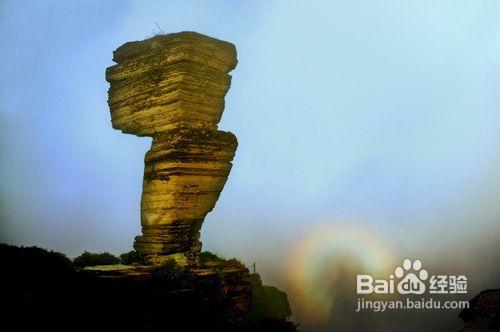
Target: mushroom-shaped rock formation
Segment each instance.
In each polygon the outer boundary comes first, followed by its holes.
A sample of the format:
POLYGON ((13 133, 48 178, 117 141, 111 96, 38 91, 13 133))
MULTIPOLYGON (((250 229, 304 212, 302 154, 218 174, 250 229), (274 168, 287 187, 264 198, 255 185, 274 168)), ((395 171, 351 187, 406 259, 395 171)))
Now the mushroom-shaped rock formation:
POLYGON ((172 258, 180 265, 196 265, 201 248, 200 231, 205 216, 213 209, 232 167, 231 163, 237 147, 237 139, 232 133, 217 130, 217 125, 224 109, 224 97, 230 87, 231 79, 229 72, 237 65, 236 50, 233 44, 192 32, 182 32, 174 34, 158 35, 147 40, 126 43, 114 51, 113 59, 117 64, 106 69, 106 79, 110 84, 108 101, 113 127, 125 133, 153 137, 151 149, 146 153, 141 209, 142 236, 136 236, 134 246, 148 264, 160 264, 172 258))

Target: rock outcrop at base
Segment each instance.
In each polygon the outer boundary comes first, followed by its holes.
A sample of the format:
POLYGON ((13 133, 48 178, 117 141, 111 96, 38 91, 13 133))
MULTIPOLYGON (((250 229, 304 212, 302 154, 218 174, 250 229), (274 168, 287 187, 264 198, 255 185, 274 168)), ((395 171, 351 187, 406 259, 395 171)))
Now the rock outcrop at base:
POLYGON ((213 209, 232 167, 231 163, 237 147, 237 138, 231 133, 216 129, 224 108, 224 97, 230 87, 231 77, 228 73, 237 65, 235 48, 232 44, 192 32, 182 32, 174 34, 161 35, 142 41, 126 43, 115 51, 113 59, 117 64, 107 69, 106 78, 110 84, 108 104, 110 108, 113 127, 134 135, 153 137, 151 149, 146 153, 141 209, 142 236, 136 236, 134 247, 149 264, 161 264, 170 259, 183 266, 197 265, 201 244, 199 240, 201 226, 207 213, 213 209))
MULTIPOLYGON (((0 284, 1 297, 7 305, 3 309, 2 323, 6 326, 14 326, 16 331, 67 331, 78 325, 78 330, 99 331, 224 331, 240 332, 261 331, 296 331, 294 324, 287 320, 273 316, 268 317, 248 318, 256 304, 265 307, 274 307, 274 303, 253 301, 252 283, 248 281, 248 270, 235 259, 212 261, 202 260, 202 264, 196 269, 181 268, 171 261, 162 266, 148 265, 107 265, 80 267, 75 265, 63 254, 34 247, 16 247, 0 243, 0 258, 5 268, 2 274, 4 282, 0 284)), ((256 312, 270 312, 257 309, 256 312)), ((88 259, 87 263, 97 263, 88 259)))

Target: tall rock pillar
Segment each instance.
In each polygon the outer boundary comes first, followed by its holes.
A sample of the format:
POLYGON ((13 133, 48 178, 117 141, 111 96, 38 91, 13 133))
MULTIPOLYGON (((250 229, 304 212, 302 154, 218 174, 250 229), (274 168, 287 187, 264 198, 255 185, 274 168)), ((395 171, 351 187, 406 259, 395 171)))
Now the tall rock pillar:
POLYGON ((231 133, 218 130, 217 125, 224 109, 224 98, 230 86, 231 80, 229 73, 237 64, 235 46, 229 43, 192 32, 182 32, 173 34, 161 35, 142 41, 126 43, 113 52, 113 58, 117 64, 106 69, 106 80, 110 83, 108 103, 110 108, 113 128, 139 136, 149 136, 153 138, 151 149, 146 153, 141 206, 142 235, 136 237, 134 247, 149 264, 159 264, 172 258, 181 265, 196 265, 201 247, 200 230, 205 217, 214 207, 228 177, 237 145, 237 138, 231 133))

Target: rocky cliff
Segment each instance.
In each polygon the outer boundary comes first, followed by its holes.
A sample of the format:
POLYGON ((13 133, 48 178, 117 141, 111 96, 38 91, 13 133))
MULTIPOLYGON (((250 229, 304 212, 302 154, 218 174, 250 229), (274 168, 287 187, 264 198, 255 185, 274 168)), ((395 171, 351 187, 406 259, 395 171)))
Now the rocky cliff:
POLYGON ((197 265, 201 244, 199 240, 201 226, 205 217, 214 207, 228 177, 237 145, 236 137, 231 133, 217 130, 217 125, 224 109, 224 97, 230 87, 231 79, 229 73, 237 64, 235 48, 232 44, 192 32, 182 32, 173 34, 161 35, 142 41, 126 43, 115 51, 113 59, 117 64, 107 69, 106 78, 110 84, 108 101, 113 127, 134 135, 153 137, 151 149, 146 153, 141 206, 142 236, 137 236, 134 246, 148 264, 160 264, 171 259, 184 266, 197 265))
MULTIPOLYGON (((282 313, 288 314, 287 310, 276 310, 276 302, 273 296, 260 296, 264 287, 257 276, 249 277, 247 269, 234 259, 209 261, 205 259, 197 269, 183 268, 171 261, 163 265, 105 265, 80 268, 62 254, 34 247, 22 248, 0 244, 0 259, 5 267, 0 291, 6 304, 2 316, 4 325, 20 331, 35 331, 39 330, 62 331, 74 330, 103 331, 251 331, 296 331, 294 324, 284 318, 282 313)), ((283 307, 288 307, 287 300, 283 307)))

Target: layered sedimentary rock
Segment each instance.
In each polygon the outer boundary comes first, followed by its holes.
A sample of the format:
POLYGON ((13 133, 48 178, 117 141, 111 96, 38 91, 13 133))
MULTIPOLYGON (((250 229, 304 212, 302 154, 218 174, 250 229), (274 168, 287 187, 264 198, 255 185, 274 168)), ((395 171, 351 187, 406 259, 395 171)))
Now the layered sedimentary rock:
POLYGON ((134 246, 150 264, 158 264, 172 258, 182 265, 196 264, 201 245, 199 238, 201 225, 207 213, 213 209, 230 172, 237 143, 236 137, 231 133, 217 130, 217 125, 224 109, 224 97, 230 87, 231 77, 228 73, 236 66, 236 50, 232 44, 192 32, 182 32, 177 34, 161 35, 142 41, 126 43, 115 51, 113 59, 117 64, 107 69, 106 78, 110 84, 108 104, 110 108, 113 127, 134 135, 153 137, 151 149, 146 153, 141 210, 142 236, 137 236, 134 246))

